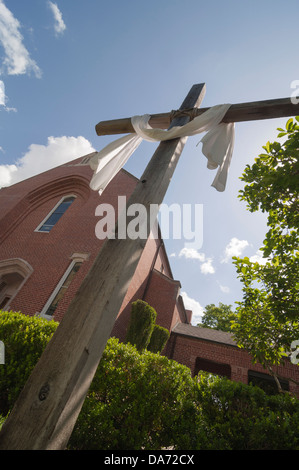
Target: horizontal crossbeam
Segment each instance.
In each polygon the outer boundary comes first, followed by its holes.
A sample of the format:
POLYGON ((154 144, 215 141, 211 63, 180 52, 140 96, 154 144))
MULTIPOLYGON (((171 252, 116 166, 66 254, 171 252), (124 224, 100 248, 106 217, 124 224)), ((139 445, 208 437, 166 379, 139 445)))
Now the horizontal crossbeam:
MULTIPOLYGON (((296 104, 291 101, 291 98, 283 98, 281 99, 277 99, 261 101, 242 103, 232 105, 227 112, 222 121, 226 123, 233 122, 239 122, 277 118, 294 116, 299 115, 299 103, 296 104)), ((96 125, 96 131, 97 135, 107 135, 133 133, 134 129, 131 123, 131 118, 123 118, 121 119, 102 121, 96 125)), ((151 127, 156 128, 167 129, 170 124, 173 112, 168 113, 152 114, 149 123, 151 127)), ((202 114, 210 108, 199 108, 194 110, 193 117, 198 116, 202 114)), ((178 117, 179 113, 175 111, 175 116, 178 117)), ((184 110, 180 112, 184 115, 184 110)))

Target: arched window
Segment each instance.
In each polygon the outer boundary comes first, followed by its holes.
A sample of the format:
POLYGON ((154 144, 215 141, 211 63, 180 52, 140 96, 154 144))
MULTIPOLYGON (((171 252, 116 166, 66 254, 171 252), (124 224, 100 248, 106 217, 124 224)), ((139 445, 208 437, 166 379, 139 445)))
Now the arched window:
POLYGON ((0 261, 0 310, 7 309, 12 300, 20 290, 25 282, 29 276, 33 271, 32 267, 25 261, 21 259, 12 259, 4 260, 0 261))
POLYGON ((50 232, 50 231, 56 224, 69 207, 75 199, 75 196, 68 196, 61 199, 58 203, 37 228, 36 231, 41 232, 50 232))
POLYGON ((0 302, 0 310, 5 309, 5 308, 9 303, 11 299, 18 290, 24 279, 20 274, 16 272, 11 272, 13 273, 4 274, 1 278, 0 302))

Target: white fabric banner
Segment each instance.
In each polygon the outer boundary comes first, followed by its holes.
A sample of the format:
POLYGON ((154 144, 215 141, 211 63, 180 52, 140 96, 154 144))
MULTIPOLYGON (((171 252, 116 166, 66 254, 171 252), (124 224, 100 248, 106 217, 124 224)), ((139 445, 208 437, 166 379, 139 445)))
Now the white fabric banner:
POLYGON ((138 148, 143 139, 154 142, 174 139, 189 136, 193 136, 202 132, 208 132, 200 141, 203 145, 202 150, 208 161, 206 166, 210 169, 218 169, 218 170, 212 185, 217 191, 224 191, 226 186, 227 176, 233 152, 235 129, 234 123, 221 123, 222 120, 231 104, 213 106, 204 113, 181 127, 174 127, 169 130, 159 129, 152 128, 149 124, 150 115, 136 116, 132 117, 131 120, 135 133, 127 135, 116 140, 109 144, 103 149, 92 157, 89 164, 94 171, 90 184, 91 189, 96 190, 101 194, 112 179, 125 164, 134 151, 138 148))

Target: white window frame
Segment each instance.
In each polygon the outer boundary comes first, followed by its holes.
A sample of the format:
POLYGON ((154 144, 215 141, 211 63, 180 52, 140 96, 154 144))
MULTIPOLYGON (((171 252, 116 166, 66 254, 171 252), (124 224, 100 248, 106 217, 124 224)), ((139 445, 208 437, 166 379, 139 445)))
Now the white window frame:
POLYGON ((62 197, 53 208, 46 216, 34 231, 35 232, 41 233, 45 233, 47 234, 51 232, 49 231, 40 231, 40 229, 45 223, 49 218, 55 211, 64 200, 65 199, 71 197, 77 198, 78 197, 74 194, 70 194, 62 197))
POLYGON ((54 315, 47 315, 46 313, 52 302, 59 291, 63 285, 67 277, 76 263, 78 262, 82 262, 82 263, 89 258, 89 254, 81 253, 74 253, 71 258, 72 260, 68 267, 55 288, 43 308, 39 316, 48 320, 53 320, 54 315))

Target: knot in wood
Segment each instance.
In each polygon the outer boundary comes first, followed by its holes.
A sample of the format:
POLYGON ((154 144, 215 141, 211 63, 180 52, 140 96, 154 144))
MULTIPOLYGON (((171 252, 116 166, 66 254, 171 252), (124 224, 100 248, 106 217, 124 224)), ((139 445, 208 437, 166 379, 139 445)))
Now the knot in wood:
POLYGON ((46 384, 42 386, 39 393, 39 399, 40 401, 44 401, 47 397, 49 394, 50 388, 49 384, 46 384))

